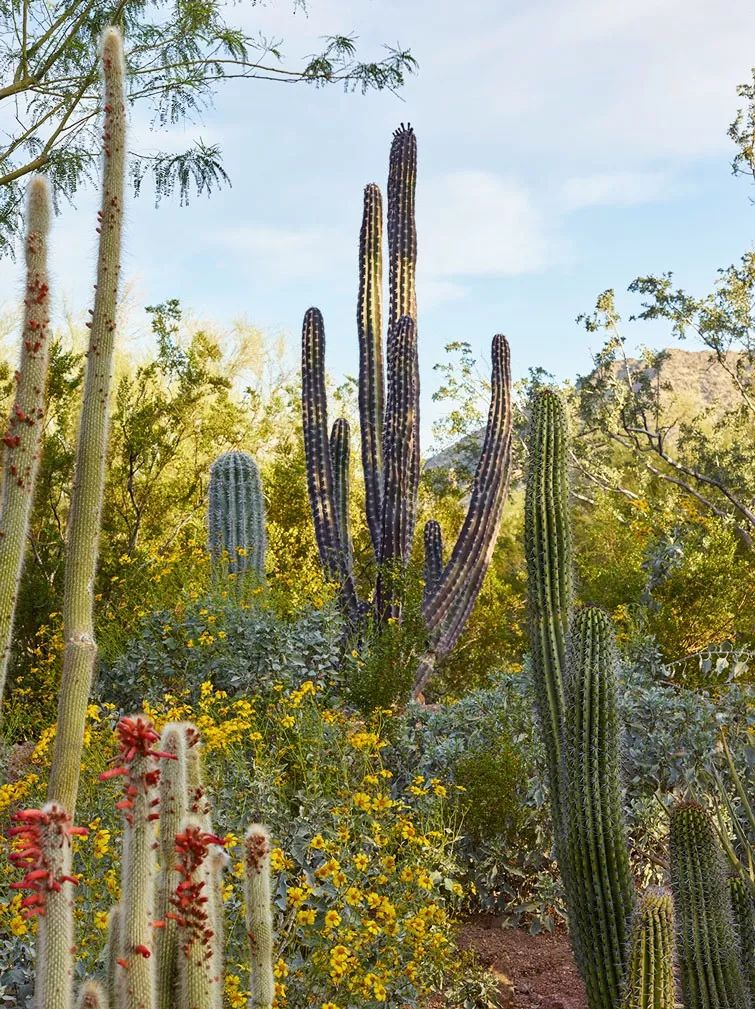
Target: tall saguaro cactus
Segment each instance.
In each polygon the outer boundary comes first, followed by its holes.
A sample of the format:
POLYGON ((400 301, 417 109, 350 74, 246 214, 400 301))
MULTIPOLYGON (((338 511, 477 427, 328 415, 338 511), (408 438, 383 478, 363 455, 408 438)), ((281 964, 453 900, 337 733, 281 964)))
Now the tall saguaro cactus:
POLYGON ((109 419, 109 403, 119 283, 126 155, 125 128, 124 60, 120 32, 110 27, 103 33, 101 58, 104 84, 103 176, 95 300, 90 325, 90 336, 67 533, 63 615, 65 645, 57 724, 48 795, 59 802, 73 815, 76 805, 86 713, 96 658, 93 606, 104 485, 109 419))
POLYGON ((665 890, 649 889, 643 896, 636 912, 631 931, 627 977, 620 1009, 675 1009, 676 1004, 673 965, 673 913, 671 897, 665 890))
POLYGON ((681 802, 672 810, 670 822, 670 853, 672 886, 676 915, 677 948, 685 1009, 749 1009, 749 997, 738 956, 737 939, 732 923, 731 911, 723 873, 723 856, 712 819, 704 808, 694 802, 681 802))
POLYGON ((616 661, 612 630, 608 616, 595 606, 578 609, 571 621, 565 690, 564 749, 564 830, 569 870, 564 879, 569 909, 569 922, 576 958, 584 980, 590 1009, 613 1009, 618 1005, 625 976, 628 932, 633 905, 633 892, 621 800, 616 661))
MULTIPOLYGON (((365 483, 365 511, 376 567, 376 580, 371 603, 376 622, 401 617, 404 578, 412 549, 417 517, 420 464, 416 274, 417 252, 415 205, 417 146, 413 129, 403 126, 394 133, 389 160, 387 227, 389 299, 385 356, 382 341, 383 224, 381 192, 375 184, 366 186, 359 246, 359 290, 358 303, 360 440, 365 483)), ((493 340, 492 396, 488 424, 467 518, 447 565, 426 579, 423 610, 428 635, 427 651, 420 663, 413 689, 416 695, 422 690, 440 658, 453 647, 467 620, 480 589, 496 539, 507 489, 511 444, 510 366, 507 341, 500 335, 493 340)), ((345 515, 344 484, 334 470, 335 455, 327 450, 324 325, 319 311, 313 307, 305 314, 302 339, 302 413, 309 496, 320 560, 327 577, 339 584, 341 603, 351 624, 370 609, 357 598, 348 534, 338 517, 345 515)), ((432 563, 442 563, 436 550, 432 563)))
POLYGON ((568 466, 569 433, 564 403, 560 393, 551 389, 542 389, 536 394, 532 406, 529 437, 529 466, 526 487, 525 516, 525 549, 528 572, 528 600, 532 670, 539 721, 544 741, 551 806, 558 857, 563 871, 568 852, 562 837, 562 743, 564 712, 564 672, 569 624, 573 601, 572 550, 569 510, 569 489, 568 466))
POLYGON ((48 239, 51 212, 49 187, 44 177, 34 176, 29 184, 25 243, 26 275, 20 359, 16 379, 16 390, 4 439, 2 495, 0 506, 0 710, 2 705, 11 647, 13 624, 38 467, 45 410, 45 390, 49 356, 50 286, 48 268, 48 239))
POLYGON ((210 472, 208 519, 210 553, 216 565, 227 563, 229 572, 238 576, 250 571, 259 579, 263 579, 265 574, 266 533, 264 496, 258 467, 250 453, 234 450, 222 454, 213 462, 210 472))

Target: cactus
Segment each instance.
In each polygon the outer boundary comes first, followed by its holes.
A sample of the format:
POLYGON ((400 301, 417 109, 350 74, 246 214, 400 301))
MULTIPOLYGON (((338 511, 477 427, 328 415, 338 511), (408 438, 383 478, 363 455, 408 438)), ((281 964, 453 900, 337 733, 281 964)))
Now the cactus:
POLYGON ((684 1006, 688 1009, 746 1009, 750 1003, 738 957, 737 940, 732 923, 730 905, 723 872, 723 856, 712 819, 703 807, 694 802, 681 802, 672 810, 670 822, 670 852, 672 887, 676 915, 677 949, 684 1006))
POLYGON ((423 533, 424 555, 424 579, 425 583, 423 597, 423 601, 430 600, 436 588, 443 570, 443 545, 441 528, 437 520, 429 520, 425 525, 423 533))
POLYGON ((732 876, 728 882, 729 895, 737 938, 740 962, 746 986, 749 990, 751 1004, 755 1004, 755 899, 750 888, 740 876, 732 876))
POLYGON ((45 410, 45 391, 49 357, 49 324, 50 298, 47 259, 51 209, 49 186, 44 178, 34 175, 28 187, 26 247, 26 278, 20 360, 16 378, 16 392, 4 441, 2 496, 0 502, 0 708, 1 710, 10 655, 14 615, 23 566, 28 528, 38 467, 45 410))
POLYGON ((637 909, 631 931, 627 975, 625 987, 621 1002, 621 1009, 674 1009, 676 1003, 673 968, 673 909, 670 895, 662 889, 649 889, 643 896, 637 909))
POLYGON ((119 279, 125 171, 125 121, 124 66, 121 35, 116 28, 105 29, 101 52, 105 94, 104 108, 102 205, 99 214, 99 243, 95 297, 90 326, 90 337, 67 534, 63 613, 65 646, 55 739, 48 793, 74 815, 77 796, 86 713, 96 657, 93 611, 94 589, 104 485, 108 431, 109 401, 119 279))
MULTIPOLYGON (((393 134, 389 165, 387 222, 389 290, 385 379, 383 372, 382 325, 382 203, 379 188, 373 183, 365 188, 359 247, 359 289, 357 315, 359 346, 359 403, 361 448, 365 485, 365 510, 377 571, 371 606, 376 623, 401 617, 404 578, 412 549, 417 513, 420 460, 416 282, 417 243, 415 213, 417 146, 413 129, 403 126, 393 134)), ((493 391, 487 431, 466 520, 446 570, 434 573, 431 588, 426 577, 423 613, 427 627, 427 653, 421 658, 413 693, 422 691, 437 662, 457 641, 481 588, 498 531, 507 488, 511 446, 509 351, 504 336, 493 340, 493 391)), ((341 530, 338 516, 345 514, 342 483, 338 484, 330 454, 326 452, 327 432, 323 320, 314 307, 305 314, 302 339, 302 411, 308 491, 321 564, 327 578, 339 584, 341 604, 352 627, 371 608, 358 600, 348 535, 341 530)))
POLYGON ((567 849, 561 838, 562 828, 561 770, 564 709, 564 669, 567 639, 572 603, 572 553, 569 514, 569 484, 567 464, 569 440, 565 408, 560 393, 544 388, 537 393, 533 402, 529 439, 529 468, 526 486, 525 519, 525 548, 528 570, 528 597, 532 670, 539 722, 544 739, 548 780, 557 851, 563 869, 567 849))
POLYGON ((155 919, 164 923, 157 933, 155 941, 157 972, 157 1009, 172 1009, 175 1001, 177 980, 177 946, 176 921, 168 916, 171 909, 170 899, 181 879, 175 865, 175 839, 187 816, 189 801, 187 774, 187 749, 186 726, 180 723, 169 723, 163 730, 160 739, 160 750, 169 754, 176 759, 166 761, 161 771, 159 785, 159 814, 160 868, 156 884, 155 919))
POLYGON ((329 445, 333 473, 334 491, 338 529, 346 566, 350 572, 353 565, 353 553, 349 517, 350 431, 348 421, 339 417, 332 426, 329 445))
MULTIPOLYGON (((227 861, 223 839, 212 833, 209 805, 203 783, 198 729, 190 723, 168 724, 160 738, 144 716, 122 717, 116 728, 120 746, 116 765, 99 775, 101 780, 123 779, 123 796, 117 804, 123 815, 123 848, 121 864, 121 902, 110 910, 105 958, 107 998, 98 980, 86 981, 78 992, 77 1009, 158 1009, 180 1005, 193 1009, 223 1009, 223 933, 222 871, 227 861), (163 917, 155 918, 152 906, 156 878, 170 885, 163 917), (155 825, 160 819, 160 844, 155 843, 155 825), (164 941, 173 927, 175 942, 164 941)), ((43 809, 18 812, 10 836, 18 839, 10 858, 25 876, 11 887, 30 891, 21 904, 25 916, 39 918, 35 1004, 40 1009, 72 1009, 75 953, 71 889, 77 881, 71 873, 71 839, 88 831, 72 826, 68 813, 57 803, 48 803, 43 809)), ((271 1009, 274 993, 272 961, 273 941, 269 836, 265 827, 252 823, 245 838, 246 918, 251 951, 252 1007, 271 1009)))
POLYGON ((258 467, 250 454, 239 451, 229 451, 219 456, 212 465, 210 475, 208 517, 210 553, 216 565, 226 562, 228 573, 240 575, 251 571, 259 581, 265 578, 266 537, 264 497, 258 467))
POLYGON ((606 613, 593 606, 576 610, 570 626, 565 693, 564 742, 564 831, 569 871, 564 877, 569 913, 570 932, 577 962, 584 980, 590 1009, 611 1009, 619 1004, 626 967, 628 927, 634 901, 622 810, 619 771, 619 726, 617 704, 616 659, 611 625, 606 613))
POLYGON ((270 841, 266 828, 258 824, 253 824, 248 829, 245 839, 245 857, 246 925, 250 948, 250 967, 251 1009, 272 1009, 275 990, 272 957, 272 912, 270 878, 270 841))
POLYGON ((50 802, 40 810, 27 810, 14 815, 18 825, 8 832, 24 845, 11 853, 11 862, 25 872, 23 880, 13 886, 17 889, 27 889, 31 892, 21 902, 29 916, 36 916, 39 920, 35 1004, 42 1009, 71 1009, 73 969, 73 902, 70 889, 78 883, 71 870, 71 838, 77 834, 87 834, 85 829, 73 827, 70 815, 59 803, 50 802))
POLYGON ((108 1009, 108 1000, 105 992, 101 984, 94 980, 87 980, 80 986, 77 1002, 77 1009, 108 1009))

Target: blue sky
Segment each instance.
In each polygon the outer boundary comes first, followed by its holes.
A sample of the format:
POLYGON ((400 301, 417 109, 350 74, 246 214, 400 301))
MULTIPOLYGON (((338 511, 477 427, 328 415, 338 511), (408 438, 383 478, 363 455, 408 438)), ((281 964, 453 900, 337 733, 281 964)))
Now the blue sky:
MULTIPOLYGON (((264 9, 245 2, 229 10, 229 18, 285 39, 289 61, 317 50, 320 35, 354 31, 363 56, 378 55, 383 41, 412 48, 420 69, 401 94, 344 94, 341 90, 238 81, 225 84, 204 121, 168 137, 151 137, 145 121, 134 120, 132 145, 181 148, 192 135, 222 145, 233 188, 182 209, 167 203, 155 210, 148 194, 129 205, 124 274, 130 292, 122 338, 128 347, 144 345, 144 305, 177 296, 194 316, 224 324, 241 317, 263 328, 286 333, 296 354, 302 313, 313 303, 325 312, 330 366, 336 375, 355 370, 356 249, 363 184, 385 181, 391 131, 401 121, 411 121, 418 134, 419 307, 425 417, 435 412, 428 399, 436 383, 431 368, 450 339, 468 340, 483 357, 496 330, 509 335, 517 377, 538 364, 564 378, 589 368, 590 340, 574 321, 606 286, 623 290, 636 274, 672 269, 680 283, 700 293, 710 287, 716 270, 749 249, 755 212, 746 181, 732 179, 728 168, 733 152, 725 131, 737 108, 736 84, 748 79, 755 59, 755 10, 750 0, 580 0, 466 0, 311 0, 308 17, 279 0, 264 9)), ((56 222, 54 260, 58 313, 84 314, 92 281, 95 198, 86 195, 56 222)), ((19 277, 7 262, 0 283, 0 301, 7 309, 18 295, 19 277)), ((636 330, 630 338, 665 343, 663 331, 636 330)))

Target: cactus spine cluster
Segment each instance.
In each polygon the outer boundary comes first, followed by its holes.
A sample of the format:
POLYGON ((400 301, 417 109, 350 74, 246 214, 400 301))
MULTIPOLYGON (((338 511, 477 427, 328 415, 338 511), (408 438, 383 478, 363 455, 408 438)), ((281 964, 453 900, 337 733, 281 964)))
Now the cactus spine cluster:
MULTIPOLYGON (((122 717, 117 727, 120 749, 116 764, 100 776, 102 780, 117 779, 123 782, 122 798, 116 803, 123 816, 123 847, 121 863, 121 902, 110 910, 105 979, 88 979, 79 989, 76 1005, 82 1009, 158 1009, 180 1005, 193 1009, 223 1009, 223 933, 222 874, 225 863, 224 840, 212 832, 209 802, 203 788, 198 730, 190 723, 168 724, 159 737, 145 716, 122 717), (161 836, 156 844, 157 822, 161 836)), ((35 1004, 40 1009, 71 1009, 73 1002, 75 945, 72 889, 77 882, 71 870, 71 838, 87 831, 73 826, 70 816, 60 804, 52 801, 42 809, 17 812, 12 835, 22 841, 10 857, 25 875, 14 887, 28 892, 21 903, 26 915, 39 918, 35 1004)), ((274 995, 272 918, 269 835, 264 827, 252 823, 246 835, 246 916, 251 952, 252 1007, 271 1009, 274 995)))
POLYGON ((622 809, 619 770, 619 726, 617 704, 616 661, 612 630, 608 616, 595 606, 578 609, 571 620, 565 689, 564 748, 564 835, 568 851, 565 884, 569 906, 569 918, 576 955, 585 983, 589 1005, 595 1009, 607 1009, 618 1004, 625 974, 628 930, 633 904, 633 892, 622 809))
POLYGON ((670 824, 670 852, 672 875, 672 886, 676 915, 677 947, 683 999, 686 1009, 701 1009, 712 1006, 718 1009, 747 1009, 750 1003, 738 954, 737 939, 732 922, 731 908, 723 872, 723 856, 712 819, 703 807, 694 802, 682 802, 672 810, 670 824))
POLYGON ((119 283, 126 155, 125 124, 124 64, 121 35, 116 28, 107 28, 103 35, 101 55, 104 85, 103 166, 102 202, 99 214, 99 241, 95 298, 90 325, 90 336, 67 533, 63 615, 65 646, 53 759, 48 792, 49 798, 59 801, 73 816, 76 804, 86 712, 96 658, 93 607, 108 436, 109 402, 119 283))
POLYGON ((213 463, 210 472, 208 518, 210 553, 216 566, 227 565, 228 573, 240 576, 248 572, 253 574, 259 582, 265 578, 266 533, 264 496, 258 468, 250 453, 235 450, 221 454, 213 463))
POLYGON ((755 1003, 755 898, 752 890, 745 880, 735 875, 728 880, 728 887, 734 925, 737 937, 739 956, 745 982, 749 990, 750 999, 751 1003, 755 1003))
POLYGON ((4 447, 2 493, 0 504, 0 707, 1 709, 10 654, 14 615, 22 569, 39 460, 45 408, 45 391, 49 357, 49 331, 50 291, 47 259, 51 209, 50 191, 45 178, 34 176, 28 188, 25 250, 26 274, 20 358, 16 379, 16 391, 3 441, 4 447))
MULTIPOLYGON (((403 583, 413 544, 417 515, 420 466, 416 275, 417 245, 415 210, 417 147, 413 129, 403 126, 394 134, 389 161, 387 223, 389 287, 386 351, 383 355, 383 210, 380 190, 374 183, 366 186, 360 235, 358 308, 360 441, 365 484, 365 511, 377 573, 371 607, 376 621, 401 618, 403 583)), ((429 644, 418 668, 413 693, 421 693, 439 658, 448 653, 460 635, 479 592, 495 544, 508 484, 512 423, 509 352, 505 338, 500 335, 493 340, 491 408, 466 520, 445 568, 435 546, 422 606, 429 644)), ((342 608, 353 626, 370 608, 359 601, 353 571, 350 536, 344 522, 347 482, 341 476, 342 456, 328 450, 324 325, 320 311, 313 307, 305 314, 302 341, 302 413, 309 498, 321 563, 327 577, 338 584, 342 608)))
POLYGON ((631 932, 626 983, 621 1002, 621 1009, 674 1009, 676 1003, 673 968, 673 908, 670 894, 660 889, 650 889, 643 895, 636 912, 631 932))

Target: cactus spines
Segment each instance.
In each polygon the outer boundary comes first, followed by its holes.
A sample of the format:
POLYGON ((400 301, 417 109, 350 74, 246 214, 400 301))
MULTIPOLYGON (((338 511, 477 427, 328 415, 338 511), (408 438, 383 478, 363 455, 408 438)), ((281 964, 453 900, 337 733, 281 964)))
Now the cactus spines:
POLYGON ((123 960, 123 912, 120 904, 116 904, 111 908, 108 918, 108 925, 106 955, 107 987, 109 1004, 114 1009, 120 1009, 123 1003, 121 997, 123 977, 123 968, 121 964, 123 960))
POLYGON ((537 392, 533 403, 529 437, 529 468, 526 486, 525 519, 525 549, 528 571, 528 600, 533 676, 538 717, 544 738, 551 805, 558 857, 564 867, 567 849, 561 838, 562 799, 561 788, 562 735, 564 712, 564 668, 568 630, 573 598, 572 577, 572 550, 569 514, 569 487, 568 466, 569 437, 565 406, 561 396, 556 390, 546 388, 537 392))
POLYGON ((627 937, 633 906, 633 893, 621 801, 616 659, 612 627, 607 614, 595 607, 583 607, 574 612, 570 627, 565 690, 564 752, 565 826, 569 870, 564 879, 568 901, 570 933, 591 1009, 610 1009, 619 1003, 625 973, 627 937))
POLYGON ((430 520, 425 524, 423 534, 424 556, 424 578, 425 584, 423 598, 427 602, 432 596, 438 584, 443 568, 443 547, 441 527, 436 520, 430 520))
POLYGON ((123 815, 124 836, 121 872, 122 912, 121 935, 121 955, 117 962, 123 972, 116 984, 116 990, 120 993, 122 1009, 156 1009, 156 972, 153 954, 154 938, 154 851, 156 844, 155 822, 158 818, 157 807, 159 803, 159 759, 175 760, 177 756, 155 749, 159 737, 145 716, 122 717, 117 727, 121 763, 102 774, 100 778, 124 777, 123 799, 117 804, 123 815))
POLYGON ((179 938, 178 969, 178 988, 180 1004, 190 1009, 223 1009, 223 970, 215 919, 216 909, 211 895, 213 862, 211 849, 224 843, 222 839, 203 830, 199 821, 189 818, 175 838, 175 848, 179 881, 171 898, 174 909, 167 915, 177 923, 179 938))
POLYGON ((364 204, 359 247, 359 290, 357 320, 359 344, 359 374, 358 395, 362 459, 365 484, 365 509, 375 557, 379 557, 382 514, 383 470, 382 444, 383 432, 384 388, 382 337, 382 287, 383 279, 382 256, 383 231, 382 226, 382 198, 378 185, 370 184, 364 190, 364 204))
POLYGON ((734 925, 737 937, 740 963, 746 985, 749 989, 751 1003, 755 1004, 755 900, 751 889, 742 877, 733 876, 728 879, 729 894, 734 925))
POLYGON ((67 535, 63 614, 65 646, 56 733, 47 797, 58 800, 74 815, 77 796, 86 713, 96 656, 93 611, 95 579, 104 485, 109 413, 109 403, 119 281, 126 155, 125 132, 124 64, 120 31, 112 26, 103 33, 101 51, 104 86, 103 167, 102 203, 99 215, 99 241, 96 288, 92 318, 67 535))
POLYGON ((45 410, 45 391, 49 357, 49 332, 50 296, 47 260, 51 209, 50 191, 46 179, 34 175, 28 187, 25 251, 26 275, 20 358, 16 379, 16 391, 4 440, 2 494, 0 505, 0 709, 2 704, 10 654, 14 615, 22 570, 29 522, 38 467, 45 410))
POLYGON ((159 812, 160 869, 157 878, 155 902, 155 919, 162 923, 155 936, 157 983, 157 1009, 171 1009, 175 1003, 177 978, 177 940, 175 919, 168 917, 171 896, 180 880, 175 864, 175 840, 187 816, 189 797, 187 774, 187 726, 183 723, 170 723, 164 727, 160 740, 160 750, 176 758, 165 762, 161 769, 159 785, 159 812))
POLYGON ((261 581, 265 574, 266 534, 264 497, 258 468, 252 456, 246 452, 234 450, 222 454, 213 462, 210 472, 208 511, 209 543, 210 553, 216 565, 225 562, 229 573, 239 575, 250 572, 261 581))
POLYGON ((680 802, 670 813, 670 858, 677 938, 677 949, 684 1005, 688 1009, 746 1009, 750 1004, 739 959, 729 900, 723 873, 723 856, 712 819, 704 808, 695 802, 680 802))
POLYGON ((494 549, 508 489, 512 434, 511 377, 509 344, 504 335, 497 334, 492 343, 491 400, 482 449, 475 474, 467 514, 451 555, 432 594, 423 603, 423 615, 429 634, 430 646, 420 665, 414 686, 415 696, 423 690, 438 658, 448 653, 458 639, 477 598, 494 549))
POLYGON ((335 505, 339 536, 346 566, 350 571, 353 564, 349 516, 350 460, 350 430, 348 422, 343 418, 338 418, 333 425, 330 436, 330 451, 333 474, 335 505))
POLYGON ((271 1009, 275 993, 273 966, 273 942, 270 873, 270 841, 267 829, 259 824, 251 824, 245 836, 245 884, 246 926, 250 949, 250 967, 251 1009, 271 1009))
POLYGON ((620 1009, 674 1009, 676 1003, 673 967, 673 908, 670 894, 659 888, 651 888, 644 893, 635 914, 631 929, 627 975, 620 1009))
POLYGON ((412 444, 416 441, 419 418, 417 409, 416 362, 417 351, 415 322, 410 316, 403 316, 397 323, 391 335, 392 357, 393 363, 389 384, 384 430, 384 481, 378 580, 376 594, 377 611, 382 617, 399 616, 400 609, 401 578, 410 553, 416 515, 417 499, 416 487, 412 491, 411 464, 412 444))
POLYGON ((87 833, 86 829, 73 827, 69 813, 58 803, 49 802, 40 810, 25 810, 14 815, 16 825, 8 833, 23 845, 11 853, 11 860, 16 867, 23 869, 25 876, 14 888, 30 891, 21 903, 27 917, 38 917, 37 964, 35 984, 35 1004, 42 1009, 70 1009, 72 1003, 73 979, 73 905, 71 889, 78 883, 71 870, 71 840, 74 835, 87 833))
MULTIPOLYGON (((80 986, 76 1003, 77 1009, 108 1009, 109 1005, 107 996, 101 984, 95 980, 87 980, 80 986)), ((118 1009, 114 1005, 112 1009, 118 1009)))
POLYGON ((341 595, 347 610, 351 615, 356 616, 358 605, 352 574, 348 569, 340 540, 333 474, 328 434, 324 360, 325 350, 325 334, 322 316, 318 309, 312 308, 305 313, 302 335, 302 401, 304 444, 307 467, 307 483, 320 559, 327 576, 341 585, 341 595))

